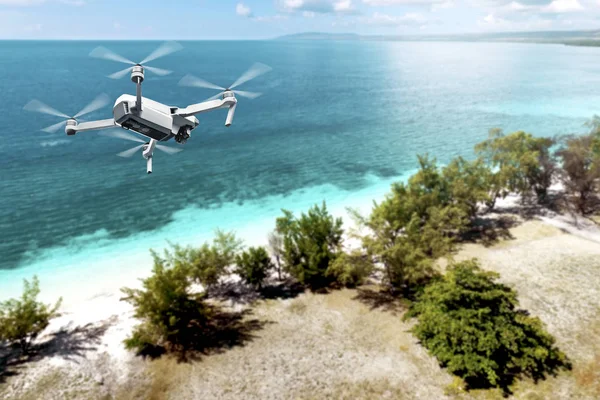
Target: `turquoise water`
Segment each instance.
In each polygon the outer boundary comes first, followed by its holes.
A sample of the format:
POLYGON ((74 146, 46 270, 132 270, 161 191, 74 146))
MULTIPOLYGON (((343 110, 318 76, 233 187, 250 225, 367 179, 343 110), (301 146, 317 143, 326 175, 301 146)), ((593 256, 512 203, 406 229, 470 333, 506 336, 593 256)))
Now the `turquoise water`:
MULTIPOLYGON (((484 139, 490 127, 499 127, 509 131, 523 129, 540 136, 579 132, 600 106, 600 54, 599 49, 553 45, 486 43, 302 42, 259 41, 255 42, 182 42, 185 49, 150 65, 176 71, 167 77, 146 77, 143 96, 174 106, 183 106, 212 96, 213 91, 178 87, 176 82, 188 72, 223 86, 229 84, 255 61, 270 65, 274 70, 241 88, 266 93, 255 100, 240 99, 233 127, 224 128, 225 111, 200 116, 201 123, 181 152, 173 156, 155 154, 153 175, 145 175, 145 162, 139 155, 125 160, 114 155, 130 147, 130 142, 103 137, 94 132, 68 137, 61 133, 50 135, 38 130, 60 120, 22 110, 23 105, 35 97, 70 115, 76 112, 102 91, 115 98, 124 93, 134 93, 134 85, 126 78, 116 81, 104 77, 122 68, 120 64, 87 57, 89 51, 101 44, 131 59, 141 59, 159 44, 150 42, 0 42, 0 123, 0 201, 0 280, 7 285, 34 272, 55 277, 66 271, 87 276, 92 260, 99 270, 122 259, 147 252, 148 247, 162 248, 168 240, 191 244, 209 238, 215 228, 235 229, 250 242, 261 242, 283 207, 298 211, 324 199, 340 214, 347 205, 368 209, 371 200, 380 197, 394 180, 407 176, 415 167, 417 153, 429 152, 443 162, 458 154, 470 156, 473 144, 484 139)), ((87 117, 110 118, 110 106, 87 117)))

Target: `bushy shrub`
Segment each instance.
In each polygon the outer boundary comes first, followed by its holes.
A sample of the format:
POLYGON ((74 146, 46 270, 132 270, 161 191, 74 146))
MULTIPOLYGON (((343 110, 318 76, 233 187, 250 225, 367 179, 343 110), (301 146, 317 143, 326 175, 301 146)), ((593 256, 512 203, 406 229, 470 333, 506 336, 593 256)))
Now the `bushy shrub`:
POLYGON ((17 299, 12 299, 5 301, 0 304, 0 341, 5 341, 9 343, 18 343, 23 353, 27 353, 33 340, 49 325, 50 320, 58 316, 58 310, 62 301, 61 297, 53 306, 36 301, 40 291, 38 277, 34 276, 31 282, 24 280, 24 289, 21 298, 17 299))
POLYGON ((328 267, 326 274, 341 285, 349 287, 355 287, 362 284, 374 270, 374 265, 371 257, 357 250, 349 253, 342 252, 336 258, 328 267))
POLYGON ((175 351, 183 350, 187 348, 191 340, 190 335, 195 328, 205 325, 210 318, 210 309, 203 303, 203 295, 191 293, 190 288, 191 282, 189 269, 186 264, 181 264, 173 259, 166 260, 153 253, 154 260, 153 275, 143 280, 143 289, 122 288, 122 292, 127 296, 122 299, 133 305, 135 309, 134 317, 141 320, 141 324, 135 327, 131 336, 125 340, 126 347, 143 353, 159 347, 175 351))
POLYGON ((326 273, 329 266, 335 259, 341 250, 343 229, 341 218, 334 219, 329 213, 324 202, 321 207, 316 205, 309 209, 307 213, 302 213, 299 218, 295 217, 291 211, 283 210, 284 216, 277 219, 277 230, 283 237, 284 252, 283 257, 288 272, 301 282, 316 287, 327 285, 329 280, 326 273))
POLYGON ((429 284, 413 305, 407 317, 417 317, 418 321, 412 331, 425 347, 451 372, 461 377, 472 387, 486 387, 493 386, 507 388, 515 377, 525 375, 537 379, 561 366, 568 366, 566 356, 554 346, 554 338, 545 331, 541 320, 529 316, 523 310, 517 310, 518 304, 516 292, 497 281, 497 273, 481 271, 475 259, 452 265, 445 276, 429 284))
POLYGON ((249 249, 236 256, 236 272, 242 279, 245 283, 261 288, 264 280, 268 275, 268 273, 274 266, 268 253, 263 247, 250 247, 249 249))
POLYGON ((199 247, 172 245, 172 250, 164 252, 163 262, 175 266, 179 266, 188 270, 190 276, 197 282, 208 288, 218 283, 220 278, 227 273, 227 268, 235 263, 235 258, 237 254, 243 247, 242 241, 236 237, 233 232, 225 232, 218 230, 211 244, 205 243, 199 247))

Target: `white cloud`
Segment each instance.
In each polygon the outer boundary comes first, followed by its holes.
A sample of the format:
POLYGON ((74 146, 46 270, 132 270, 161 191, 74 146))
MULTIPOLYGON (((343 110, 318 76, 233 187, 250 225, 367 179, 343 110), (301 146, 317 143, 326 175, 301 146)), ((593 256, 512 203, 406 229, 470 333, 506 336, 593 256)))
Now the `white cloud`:
POLYGON ((536 15, 527 19, 517 20, 511 20, 498 16, 494 13, 490 13, 477 21, 477 25, 484 30, 489 31, 528 31, 543 30, 552 27, 553 20, 541 18, 536 15))
POLYGON ((456 5, 454 1, 452 0, 448 0, 441 3, 436 3, 432 4, 431 9, 432 12, 435 12, 441 9, 445 9, 454 8, 456 5))
POLYGON ((496 17, 493 13, 491 13, 486 16, 478 21, 479 26, 493 26, 504 25, 508 23, 509 22, 504 19, 496 17))
POLYGON ((536 6, 526 5, 516 1, 513 1, 507 5, 506 8, 511 11, 515 11, 519 12, 524 11, 530 11, 535 10, 539 7, 536 6))
POLYGON ((429 4, 444 3, 449 2, 446 0, 362 0, 363 3, 369 6, 389 6, 404 5, 429 4))
POLYGON ((252 11, 249 7, 242 3, 238 3, 236 6, 236 15, 247 18, 253 21, 260 22, 271 22, 285 20, 289 17, 286 15, 277 14, 269 16, 255 16, 252 11))
POLYGON ((0 0, 0 5, 17 6, 29 6, 41 4, 45 2, 45 0, 0 0))
MULTIPOLYGON (((13 6, 18 6, 23 7, 40 5, 47 2, 47 0, 0 0, 0 5, 13 6)), ((68 5, 77 6, 81 6, 86 4, 84 0, 56 0, 53 2, 56 2, 68 5)))
POLYGON ((577 0, 555 0, 546 7, 544 7, 542 11, 546 12, 555 13, 566 13, 580 11, 584 9, 580 2, 577 0))
POLYGON ((307 12, 317 14, 357 14, 358 12, 354 6, 352 0, 278 0, 277 3, 278 8, 289 13, 305 13, 307 12))
POLYGON ((84 0, 59 0, 59 2, 65 4, 75 6, 82 6, 86 4, 84 0))
POLYGON ((236 6, 236 14, 239 16, 246 17, 250 17, 252 14, 251 9, 243 4, 244 3, 238 3, 236 6))
POLYGON ((333 7, 334 11, 339 12, 346 12, 352 9, 352 4, 351 0, 341 0, 333 3, 333 7))

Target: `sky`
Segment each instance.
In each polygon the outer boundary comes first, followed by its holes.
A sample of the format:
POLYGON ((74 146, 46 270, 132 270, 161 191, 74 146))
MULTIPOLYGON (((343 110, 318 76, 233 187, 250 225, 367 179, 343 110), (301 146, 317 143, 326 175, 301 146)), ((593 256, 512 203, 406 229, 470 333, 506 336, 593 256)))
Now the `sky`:
POLYGON ((112 0, 0 0, 0 39, 136 39, 161 40, 165 39, 190 40, 265 39, 301 32, 317 32, 404 35, 472 33, 483 32, 600 29, 600 0, 242 0, 154 0, 134 1, 112 0))

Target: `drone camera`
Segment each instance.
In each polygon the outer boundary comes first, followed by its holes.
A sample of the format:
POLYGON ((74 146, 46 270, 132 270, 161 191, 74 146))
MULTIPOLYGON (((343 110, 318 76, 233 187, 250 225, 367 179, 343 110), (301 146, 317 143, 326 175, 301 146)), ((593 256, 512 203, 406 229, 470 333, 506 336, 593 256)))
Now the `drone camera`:
POLYGON ((184 144, 190 137, 190 128, 185 126, 182 126, 177 133, 174 138, 177 143, 184 144))

